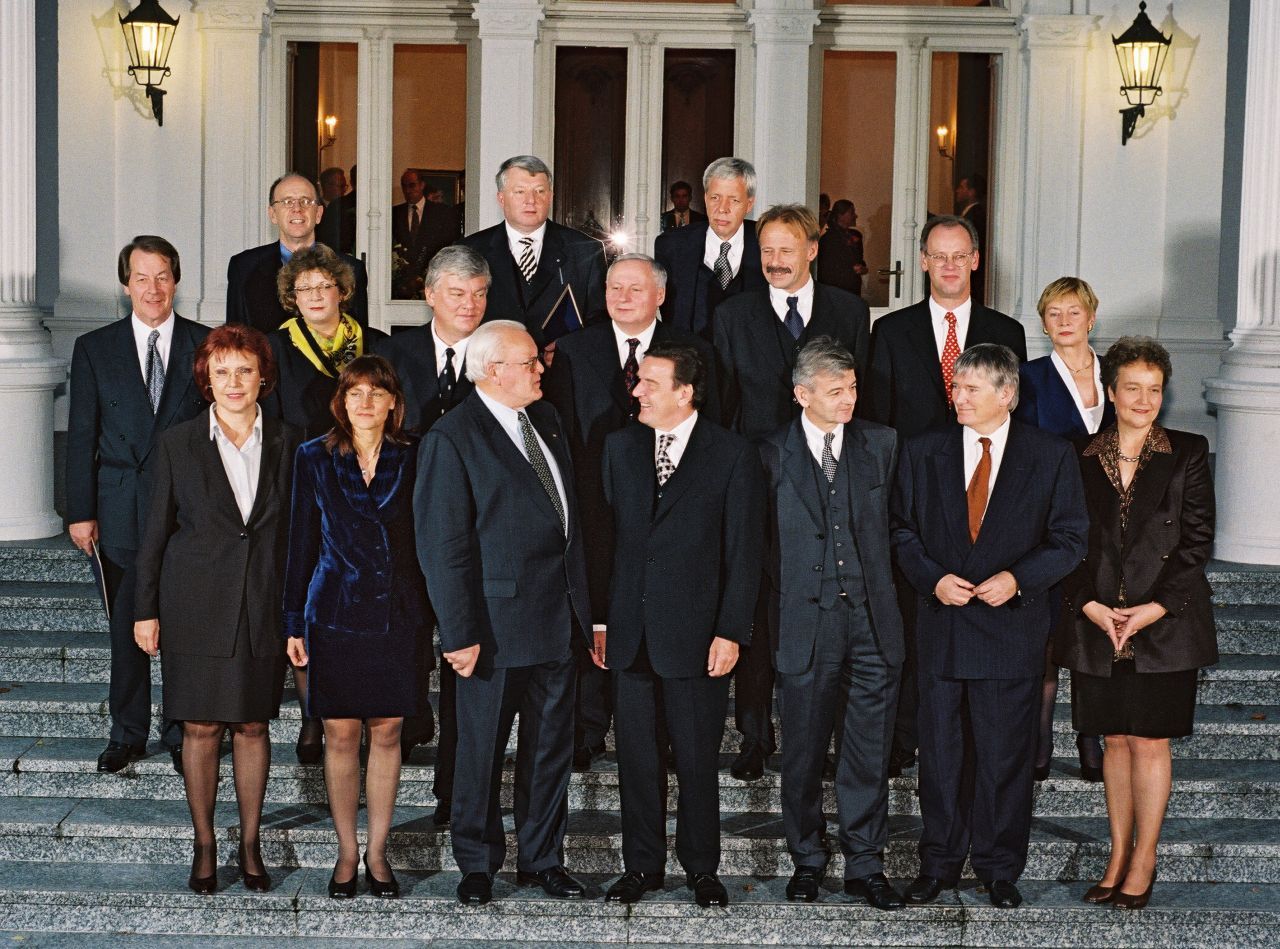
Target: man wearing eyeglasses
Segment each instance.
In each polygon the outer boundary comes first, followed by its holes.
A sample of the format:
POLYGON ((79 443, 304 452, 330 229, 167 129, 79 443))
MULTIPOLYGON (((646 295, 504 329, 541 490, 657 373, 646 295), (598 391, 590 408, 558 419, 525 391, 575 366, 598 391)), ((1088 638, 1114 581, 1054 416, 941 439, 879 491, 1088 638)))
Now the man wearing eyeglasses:
MULTIPOLYGON (((269 189, 267 215, 278 231, 278 240, 237 253, 228 261, 226 323, 246 323, 268 334, 294 315, 285 310, 277 297, 276 278, 280 269, 295 253, 316 244, 316 230, 325 212, 314 184, 302 175, 290 172, 276 179, 269 189)), ((343 253, 342 257, 353 269, 356 276, 356 293, 345 307, 346 311, 362 325, 367 326, 367 274, 364 262, 343 253)))

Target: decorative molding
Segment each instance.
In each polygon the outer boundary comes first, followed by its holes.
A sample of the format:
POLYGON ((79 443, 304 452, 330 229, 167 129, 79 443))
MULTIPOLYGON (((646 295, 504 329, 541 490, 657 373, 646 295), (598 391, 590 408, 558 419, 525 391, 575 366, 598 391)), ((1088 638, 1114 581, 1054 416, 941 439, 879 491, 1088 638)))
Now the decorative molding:
POLYGON ((476 0, 472 17, 478 24, 479 35, 482 40, 493 39, 504 39, 537 41, 540 22, 546 17, 541 3, 536 0, 476 0))
POLYGON ((658 37, 658 33, 654 31, 640 31, 633 34, 635 43, 639 46, 644 47, 652 47, 656 44, 658 37))
POLYGON ((1018 21, 1024 49, 1044 47, 1088 47, 1090 35, 1097 29, 1101 17, 1089 15, 1054 16, 1050 15, 1025 15, 1018 21))
POLYGON ((268 22, 275 9, 275 0, 192 0, 192 10, 199 15, 201 30, 248 30, 266 32, 268 22))
POLYGON ((795 12, 769 12, 756 10, 749 15, 748 26, 752 29, 755 42, 796 43, 807 45, 812 43, 814 28, 818 25, 820 17, 817 11, 795 12))

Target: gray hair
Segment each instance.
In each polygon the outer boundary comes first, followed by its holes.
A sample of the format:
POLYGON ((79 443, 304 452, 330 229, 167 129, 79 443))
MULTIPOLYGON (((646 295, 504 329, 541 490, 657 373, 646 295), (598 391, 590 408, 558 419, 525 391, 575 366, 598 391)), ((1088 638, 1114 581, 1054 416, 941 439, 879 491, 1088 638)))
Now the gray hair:
POLYGON ((980 251, 978 231, 970 219, 955 215, 940 215, 929 218, 921 232, 919 243, 920 253, 927 254, 927 239, 934 229, 941 227, 960 227, 967 231, 970 238, 973 251, 980 251))
POLYGON ((711 162, 704 171, 703 180, 704 192, 709 186, 710 182, 714 179, 733 179, 740 178, 744 181, 748 197, 752 198, 756 195, 757 179, 756 172, 752 164, 745 160, 737 157, 722 157, 711 162))
POLYGON ((432 257, 425 274, 424 285, 428 287, 435 287, 443 276, 450 275, 466 280, 483 277, 488 285, 491 281, 491 272, 488 264, 484 257, 472 248, 461 245, 451 245, 443 248, 432 257))
POLYGON ((507 159, 501 165, 495 177, 498 192, 504 190, 507 171, 512 168, 518 168, 532 175, 543 174, 547 176, 549 187, 552 182, 551 170, 543 160, 535 156, 529 155, 518 155, 507 159))
POLYGON ((856 371, 856 364, 852 355, 844 345, 831 336, 823 335, 812 339, 799 351, 792 374, 792 383, 812 390, 817 376, 825 374, 838 375, 851 371, 856 371))
POLYGON ((615 265, 628 261, 641 261, 648 264, 655 283, 659 288, 665 288, 667 283, 667 269, 650 256, 640 253, 627 253, 616 258, 610 266, 606 274, 606 281, 615 265))
POLYGON ((998 389, 1012 387, 1014 395, 1009 407, 1011 412, 1017 406, 1019 391, 1019 361, 1017 355, 1009 348, 1003 345, 991 343, 980 343, 965 349, 956 360, 954 367, 954 376, 972 372, 983 374, 998 389))
POLYGON ((485 378, 487 366, 500 360, 502 346, 508 334, 512 332, 528 333, 524 324, 513 320, 494 320, 480 325, 469 338, 466 355, 466 376, 473 383, 480 382, 485 378))

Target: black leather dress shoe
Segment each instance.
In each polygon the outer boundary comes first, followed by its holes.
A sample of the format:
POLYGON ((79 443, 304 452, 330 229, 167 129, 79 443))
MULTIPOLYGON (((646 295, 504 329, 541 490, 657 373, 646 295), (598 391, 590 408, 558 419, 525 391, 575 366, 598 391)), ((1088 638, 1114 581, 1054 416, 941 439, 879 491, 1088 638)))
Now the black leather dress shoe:
POLYGON ((701 873, 688 874, 686 886, 693 892, 695 902, 702 908, 727 906, 729 901, 726 889, 716 875, 701 873))
POLYGON ((1036 764, 1033 768, 1033 781, 1040 782, 1045 780, 1049 777, 1051 770, 1051 762, 1043 765, 1036 764))
POLYGON ((1005 880, 993 880, 984 884, 988 891, 989 898, 992 905, 998 908, 1016 908, 1023 902, 1023 898, 1015 884, 1011 881, 1005 880))
POLYGON ((465 905, 483 905, 489 903, 492 898, 492 879, 489 874, 480 872, 466 873, 462 878, 456 890, 459 902, 465 905))
POLYGON ((665 882, 663 874, 648 874, 633 872, 626 872, 613 884, 609 888, 605 895, 605 901, 626 904, 632 904, 638 902, 646 892, 656 891, 662 888, 665 882))
POLYGON ((182 752, 182 746, 178 745, 169 749, 174 770, 178 776, 184 776, 182 752))
POLYGON ((882 872, 864 877, 844 880, 844 890, 847 895, 862 898, 872 907, 882 910, 895 910, 905 907, 905 902, 901 894, 895 890, 882 872))
POLYGON ((949 881, 926 875, 919 875, 910 885, 907 889, 905 895, 907 902, 917 905, 929 904, 936 900, 942 890, 955 887, 957 881, 949 881))
POLYGON ((451 821, 451 801, 445 800, 438 801, 436 809, 432 817, 432 821, 435 827, 440 828, 448 826, 451 821))
POLYGON ((733 777, 742 781, 752 781, 760 779, 764 772, 764 756, 763 751, 757 748, 749 748, 742 751, 730 767, 730 772, 733 777))
POLYGON ((547 895, 562 899, 582 899, 585 895, 585 887, 567 873, 563 867, 557 866, 538 871, 517 871, 517 884, 523 886, 540 886, 547 895))
POLYGON ((107 773, 117 773, 133 761, 140 759, 146 755, 145 743, 130 745, 114 741, 110 741, 107 746, 97 759, 97 771, 107 773))
POLYGON ((300 764, 314 764, 319 762, 323 755, 323 727, 322 720, 318 718, 303 718, 295 748, 296 755, 300 764))
POLYGON ((604 744, 596 746, 586 746, 574 749, 572 767, 575 772, 584 772, 589 770, 594 761, 604 756, 605 752, 604 744))
POLYGON ((786 887, 785 894, 789 901, 815 902, 820 894, 820 887, 825 875, 825 868, 818 867, 798 866, 795 870, 786 887))

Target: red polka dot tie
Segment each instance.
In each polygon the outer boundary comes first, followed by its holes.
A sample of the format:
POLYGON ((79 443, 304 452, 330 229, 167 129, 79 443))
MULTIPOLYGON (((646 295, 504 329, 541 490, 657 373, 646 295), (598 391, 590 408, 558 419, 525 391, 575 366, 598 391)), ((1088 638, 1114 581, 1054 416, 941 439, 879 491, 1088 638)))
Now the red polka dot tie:
POLYGON ((954 312, 948 312, 944 315, 948 325, 947 332, 941 356, 941 367, 942 377, 948 403, 952 402, 952 385, 955 364, 960 352, 956 330, 956 318, 954 312))

